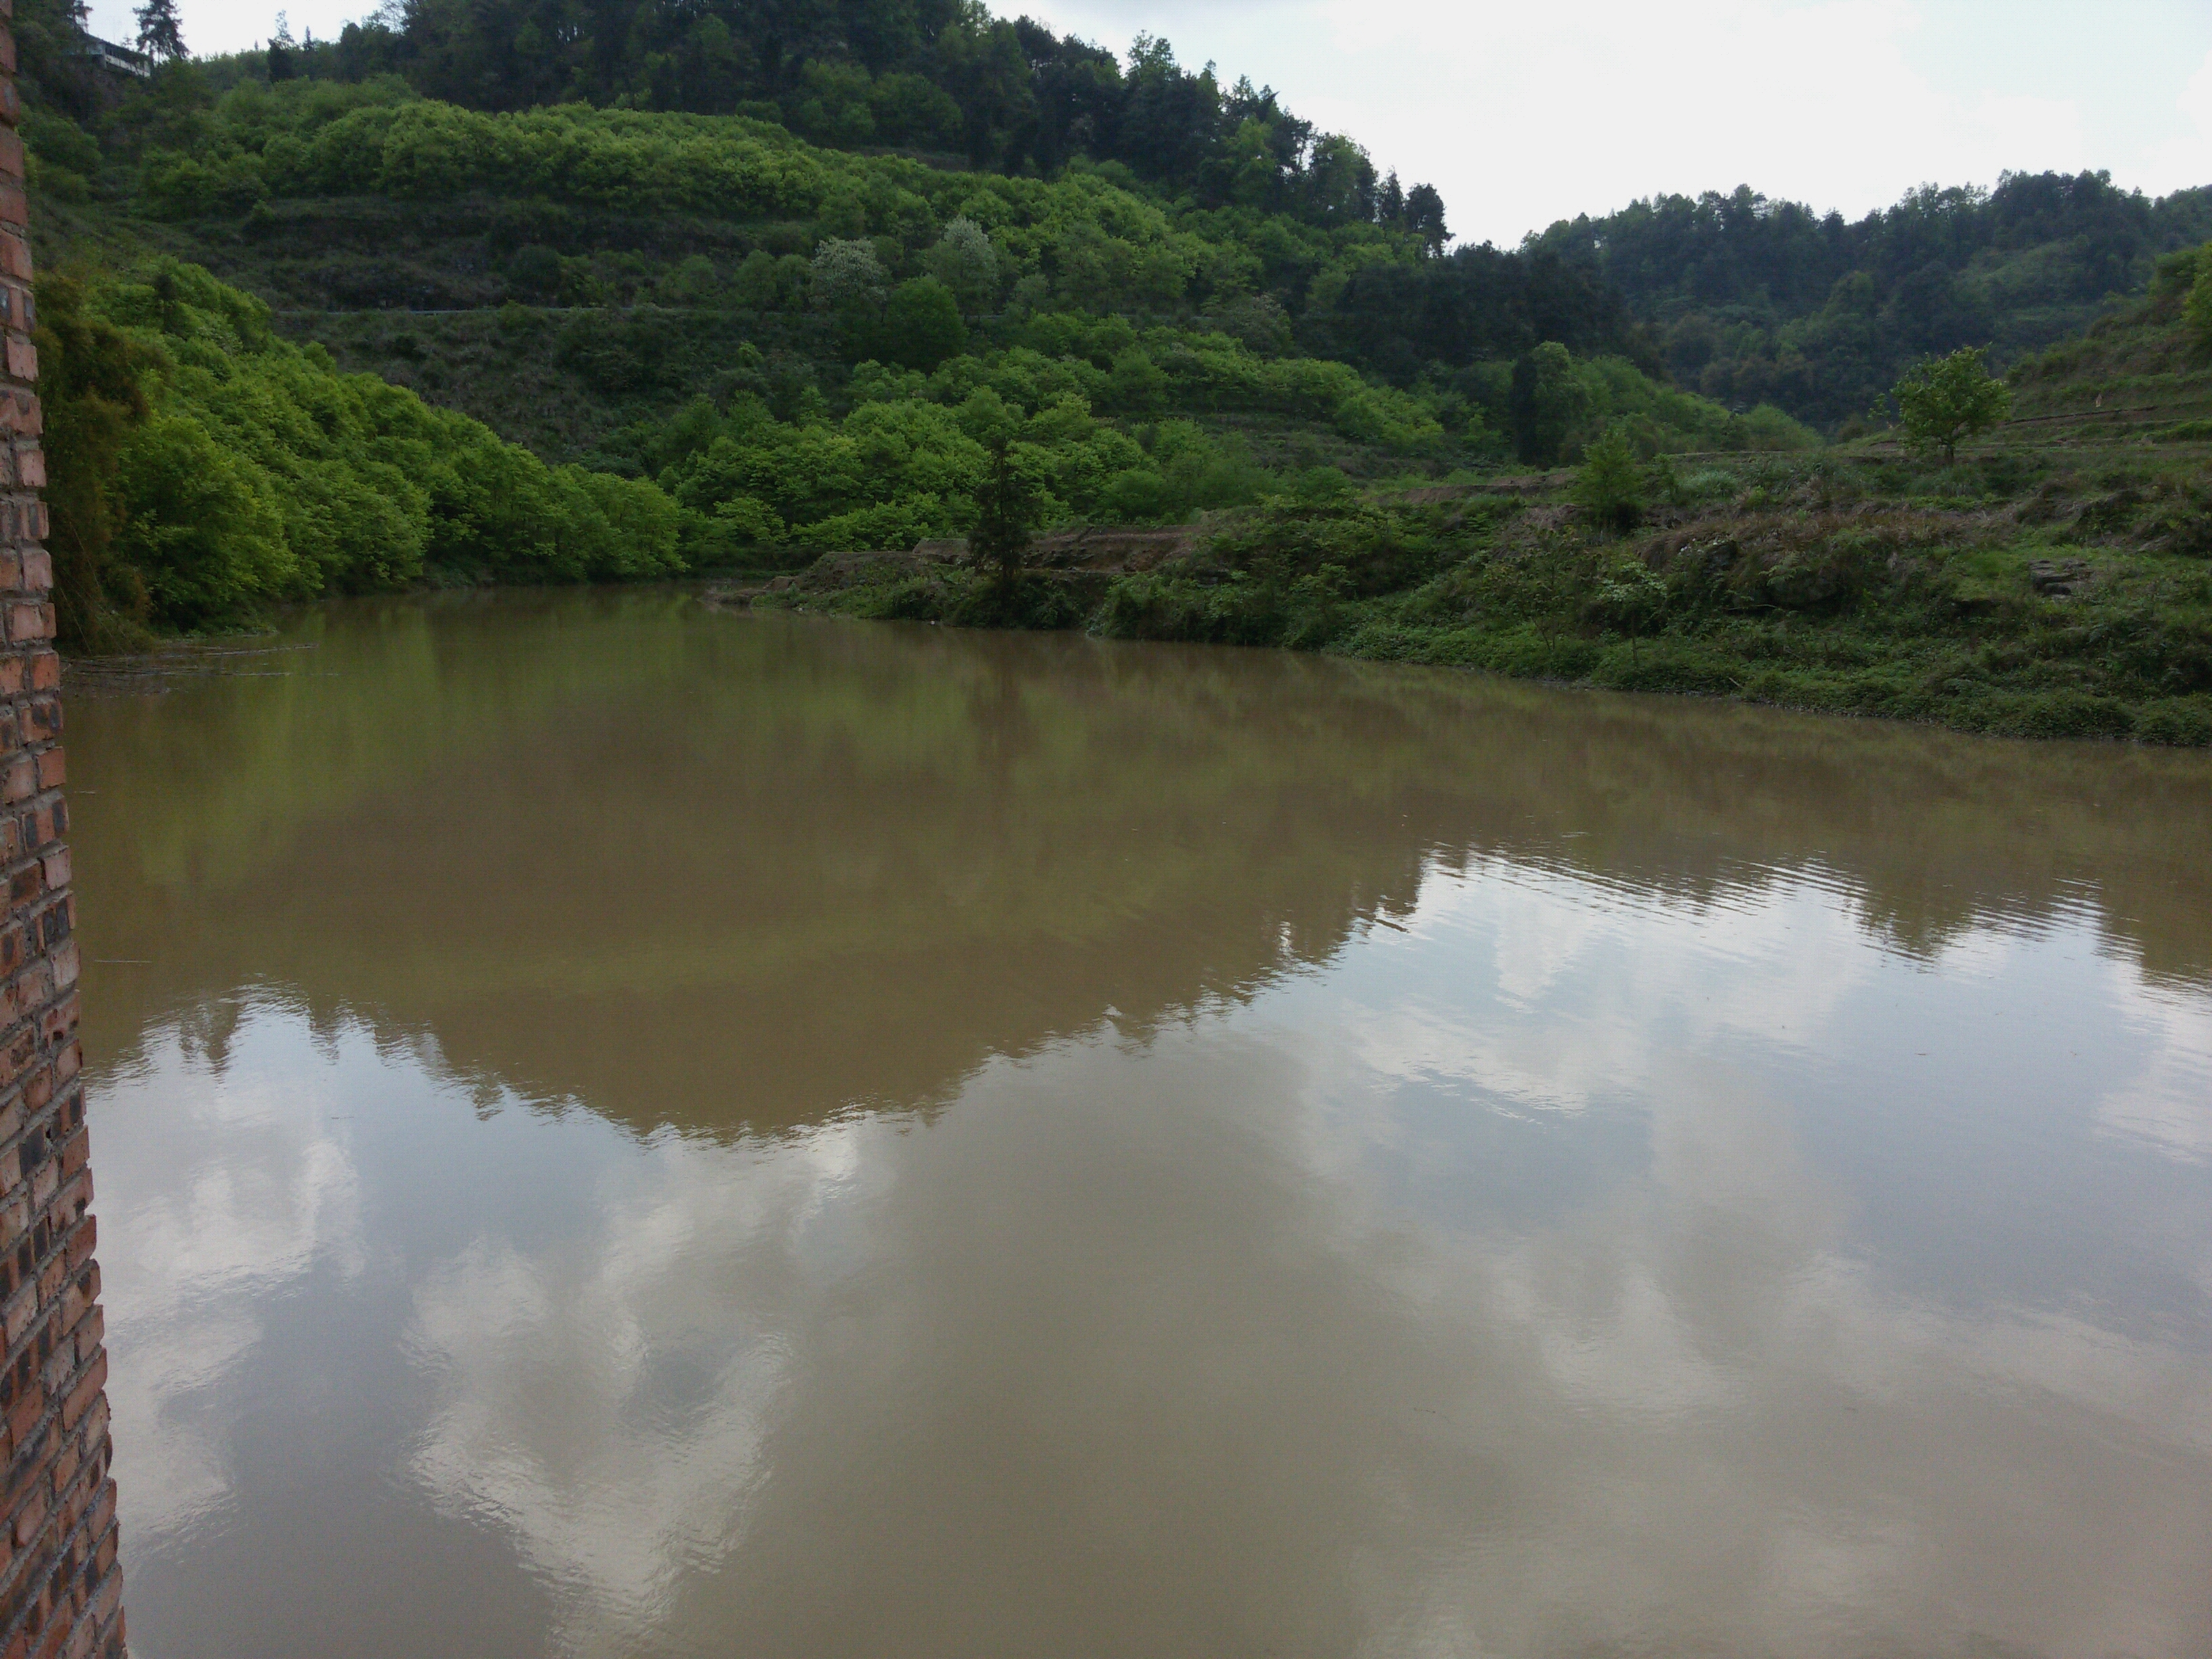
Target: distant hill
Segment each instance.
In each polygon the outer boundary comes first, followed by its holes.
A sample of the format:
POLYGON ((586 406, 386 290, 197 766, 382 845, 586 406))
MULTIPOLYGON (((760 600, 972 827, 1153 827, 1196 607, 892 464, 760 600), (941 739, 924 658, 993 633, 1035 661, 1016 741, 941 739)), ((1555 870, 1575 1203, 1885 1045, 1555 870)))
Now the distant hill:
POLYGON ((1651 198, 1601 218, 1559 222, 1524 245, 1589 271, 1621 295, 1647 326, 1677 382, 1729 404, 1772 404, 1830 429, 1859 416, 1911 360, 1963 345, 1990 346, 2000 368, 2085 328, 2123 297, 2144 291, 2157 257, 2212 240, 2212 185, 2154 200, 2114 187, 2108 174, 2006 173, 1995 189, 1924 187, 1855 223, 1740 187, 1731 195, 1651 198))
POLYGON ((2203 255, 2185 252, 2164 258, 2148 295, 2113 309, 2081 335, 2017 362, 2008 374, 2014 387, 2013 417, 2003 436, 2054 448, 2151 445, 2191 447, 2212 441, 2212 354, 2179 324, 2185 297, 2203 255))

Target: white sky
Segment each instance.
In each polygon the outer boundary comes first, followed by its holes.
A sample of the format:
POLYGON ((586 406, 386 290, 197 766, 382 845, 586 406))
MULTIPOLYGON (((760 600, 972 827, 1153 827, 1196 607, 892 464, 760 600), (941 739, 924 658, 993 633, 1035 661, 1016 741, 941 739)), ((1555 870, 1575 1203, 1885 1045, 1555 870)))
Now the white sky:
MULTIPOLYGON (((1182 62, 1273 85, 1296 112, 1364 143, 1380 166, 1440 187, 1456 235, 1507 245, 1556 218, 1604 212, 1650 193, 1753 187, 1856 216, 1925 181, 1994 183, 2000 170, 2110 168, 2118 182, 2156 194, 2212 181, 2212 4, 2198 0, 1571 0, 1562 3, 1344 0, 997 0, 994 11, 1030 15, 1120 51, 1139 28, 1169 38, 1182 62)), ((276 9, 252 0, 181 0, 186 44, 198 52, 234 50, 266 39, 276 9)), ((292 0, 290 26, 324 36, 370 9, 358 0, 292 0)), ((135 34, 127 0, 94 0, 94 32, 125 40, 135 34)))

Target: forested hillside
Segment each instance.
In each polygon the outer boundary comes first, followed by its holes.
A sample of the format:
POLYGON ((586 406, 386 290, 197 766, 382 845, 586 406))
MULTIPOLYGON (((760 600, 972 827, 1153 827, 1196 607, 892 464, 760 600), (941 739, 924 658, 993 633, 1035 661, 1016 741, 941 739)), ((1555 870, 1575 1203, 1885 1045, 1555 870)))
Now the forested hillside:
POLYGON ((2143 292, 2158 257, 2212 240, 2212 187, 2185 191, 2155 201, 2115 187, 2106 174, 2005 174, 1995 189, 1925 187, 1856 223, 1751 191, 1650 198, 1602 218, 1557 222, 1526 245, 1587 270, 1626 298, 1648 327, 1677 382, 1731 405, 1769 402, 1830 429, 1861 416, 1910 361, 1967 345, 1990 346, 2000 368, 2083 328, 2123 296, 2143 292))
POLYGON ((1378 173, 1352 138, 1317 131, 1269 90, 1181 68, 1165 41, 1142 36, 1125 58, 963 4, 544 7, 427 0, 321 41, 216 60, 169 59, 143 81, 94 66, 61 0, 24 0, 17 9, 39 259, 67 282, 48 318, 81 317, 94 374, 55 381, 48 399, 114 460, 118 488, 83 525, 85 600, 165 628, 222 626, 279 597, 412 581, 774 568, 968 532, 992 453, 1005 451, 1045 526, 1152 524, 1577 461, 1604 434, 1640 463, 1673 453, 1810 449, 1820 439, 1784 409, 1832 425, 1863 410, 1905 361, 1958 337, 2029 343, 2095 310, 2197 224, 2203 193, 2150 204, 2095 180, 2008 179, 1993 196, 1928 191, 1856 227, 1749 197, 1640 204, 1598 225, 1561 226, 1515 250, 1452 245, 1438 193, 1378 173), (156 438, 231 465, 267 513, 198 514, 192 534, 163 528, 186 507, 157 494, 156 438), (355 556, 337 525, 402 475, 392 556, 355 556), (477 501, 463 488, 520 458, 538 471, 477 501), (606 539, 629 526, 645 538, 628 559, 606 539), (191 589, 178 572, 195 558, 216 575, 191 589))
MULTIPOLYGON (((988 453, 1007 446, 1044 521, 1160 524, 1277 496, 1319 500, 1376 479, 1428 479, 1513 459, 1549 465, 1618 422, 1648 452, 1808 445, 1813 436, 1771 410, 1740 416, 1669 386, 1619 297, 1563 260, 1479 247, 1448 254, 1436 192, 1381 179, 1350 141, 1316 134, 1267 94, 1183 73, 1163 44, 1143 43, 1127 68, 1091 53, 1098 99, 1080 132, 1118 135, 1048 169, 995 126, 958 152, 816 143, 792 131, 865 137, 761 98, 747 69, 701 109, 665 109, 649 88, 616 89, 609 102, 529 103, 544 89, 460 75, 453 15, 235 60, 165 62, 143 82, 90 67, 52 0, 30 0, 22 32, 38 252, 89 328, 86 421, 118 469, 118 489, 81 526, 76 638, 101 636, 93 605, 161 627, 220 626, 275 599, 336 588, 519 574, 581 576, 778 563, 964 532, 988 453), (465 483, 479 457, 530 452, 556 501, 590 486, 586 528, 545 545, 533 530, 503 556, 471 529, 483 516, 445 490, 399 490, 400 554, 345 559, 295 483, 337 465, 356 507, 410 467, 393 447, 421 405, 368 398, 360 373, 489 426, 453 428, 442 467, 465 483), (152 493, 151 448, 184 441, 270 510, 225 514, 152 493), (281 383, 284 399, 351 414, 241 421, 234 387, 281 383), (597 542, 623 515, 653 530, 631 570, 597 542), (182 567, 196 557, 209 578, 188 592, 182 567)), ((1016 40, 1007 27, 965 11, 930 41, 1016 40)), ((921 73, 890 60, 848 84, 877 89, 921 73)), ((829 85, 802 64, 788 85, 829 85)))

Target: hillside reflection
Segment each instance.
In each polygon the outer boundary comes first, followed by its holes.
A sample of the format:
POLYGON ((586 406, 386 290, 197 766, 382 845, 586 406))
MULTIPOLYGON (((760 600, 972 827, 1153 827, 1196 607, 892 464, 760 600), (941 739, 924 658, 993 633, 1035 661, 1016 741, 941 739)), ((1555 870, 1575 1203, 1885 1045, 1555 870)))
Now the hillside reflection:
POLYGON ((678 597, 629 594, 337 608, 266 653, 72 704, 90 1093, 133 1638, 167 1659, 356 1656, 1332 1654, 2202 1655, 2212 1530, 2211 766, 2202 757, 2020 745, 1685 703, 1601 698, 1310 659, 717 616, 678 597))
POLYGON ((246 673, 171 675, 160 695, 82 686, 72 710, 77 858, 88 884, 88 1049, 117 1059, 165 1018, 220 1023, 222 1000, 247 987, 296 998, 315 1020, 432 1036, 449 1066, 538 1101, 580 1103, 642 1131, 661 1123, 717 1132, 812 1122, 848 1105, 936 1102, 990 1054, 1018 1054, 1107 1019, 1137 1032, 1328 959, 1370 920, 1410 910, 1428 873, 1486 863, 1572 874, 1620 892, 1719 910, 1784 878, 1821 881, 1889 948, 1928 957, 1976 926, 2080 916, 2154 979, 2204 983, 2212 892, 2212 768, 2193 755, 1983 743, 1934 732, 1674 702, 1608 698, 1263 653, 1194 651, 714 615, 680 595, 538 596, 337 607, 309 619, 246 673))

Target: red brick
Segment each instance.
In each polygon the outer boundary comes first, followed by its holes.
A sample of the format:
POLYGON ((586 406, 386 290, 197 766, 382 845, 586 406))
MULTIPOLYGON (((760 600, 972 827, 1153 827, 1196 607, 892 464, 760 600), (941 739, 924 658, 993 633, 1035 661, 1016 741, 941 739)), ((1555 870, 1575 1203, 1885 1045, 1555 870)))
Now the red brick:
POLYGON ((82 1266, 91 1256, 97 1247, 96 1217, 88 1214, 70 1240, 63 1265, 72 1273, 82 1266))
POLYGON ((7 1426, 15 1443, 21 1446, 45 1413, 47 1401, 42 1387, 34 1381, 29 1387, 21 1390, 8 1413, 7 1426))
POLYGON ((27 1029, 11 1035, 0 1044, 0 1087, 7 1086, 28 1072, 37 1057, 37 1042, 35 1031, 27 1029))
POLYGON ((73 1429, 100 1395, 106 1377, 107 1365, 106 1358, 103 1351, 95 1357, 83 1378, 71 1392, 62 1407, 62 1423, 65 1430, 73 1429))
POLYGON ((11 641, 38 641, 51 638, 54 633, 51 605, 34 600, 17 600, 9 604, 7 617, 8 637, 11 641))
POLYGON ((112 1614, 117 1619, 117 1635, 122 1634, 122 1611, 119 1606, 122 1585, 119 1573, 109 1572, 96 1592, 88 1610, 88 1617, 96 1624, 104 1622, 112 1614))
MULTIPOLYGON (((53 562, 40 544, 49 534, 41 404, 33 387, 40 371, 23 169, 12 36, 0 31, 0 1255, 10 1294, 0 1308, 10 1395, 0 1440, 0 1631, 16 1633, 0 1648, 1 1659, 109 1659, 125 1636, 107 1401, 90 1136, 82 1109, 72 856, 68 848, 60 659, 54 650, 53 562), (20 1275, 20 1254, 35 1237, 41 1258, 27 1278, 20 1275)), ((0 18, 12 15, 12 0, 0 0, 0 18)))

